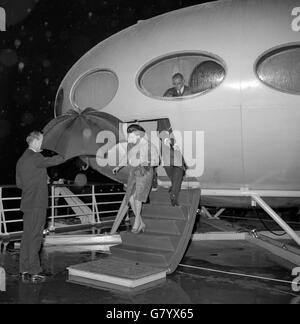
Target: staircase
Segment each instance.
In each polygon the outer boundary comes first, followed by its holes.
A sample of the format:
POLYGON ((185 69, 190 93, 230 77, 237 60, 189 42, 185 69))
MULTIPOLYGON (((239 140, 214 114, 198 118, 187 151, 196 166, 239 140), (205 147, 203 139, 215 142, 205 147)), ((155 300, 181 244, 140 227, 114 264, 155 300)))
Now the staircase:
POLYGON ((139 264, 152 266, 161 269, 166 270, 168 274, 173 273, 182 259, 190 240, 196 216, 200 198, 200 189, 192 189, 182 190, 180 196, 180 207, 172 207, 170 204, 168 190, 161 188, 156 192, 152 192, 150 198, 150 204, 144 205, 142 214, 143 220, 146 225, 146 229, 145 233, 135 234, 128 232, 121 232, 122 244, 111 248, 112 256, 139 264))

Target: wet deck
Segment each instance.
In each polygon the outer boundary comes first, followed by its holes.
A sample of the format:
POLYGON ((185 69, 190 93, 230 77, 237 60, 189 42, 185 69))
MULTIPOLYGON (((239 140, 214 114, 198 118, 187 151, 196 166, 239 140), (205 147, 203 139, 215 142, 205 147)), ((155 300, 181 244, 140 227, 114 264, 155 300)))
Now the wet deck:
POLYGON ((82 286, 68 282, 68 273, 66 268, 72 265, 105 258, 106 254, 99 252, 82 252, 70 248, 61 252, 46 249, 43 253, 43 263, 46 270, 55 274, 43 284, 25 284, 19 281, 17 276, 18 268, 19 250, 8 251, 0 255, 0 266, 4 267, 7 273, 6 292, 0 292, 0 304, 10 303, 15 304, 19 303, 32 304, 71 304, 75 303, 86 304, 282 304, 299 303, 299 295, 293 291, 290 283, 293 279, 290 269, 285 268, 273 255, 258 247, 246 241, 208 241, 206 242, 193 242, 189 248, 177 271, 172 275, 167 277, 165 282, 146 290, 134 292, 123 292, 105 289, 97 289, 86 286, 82 286), (261 279, 244 276, 244 275, 259 277, 261 279))

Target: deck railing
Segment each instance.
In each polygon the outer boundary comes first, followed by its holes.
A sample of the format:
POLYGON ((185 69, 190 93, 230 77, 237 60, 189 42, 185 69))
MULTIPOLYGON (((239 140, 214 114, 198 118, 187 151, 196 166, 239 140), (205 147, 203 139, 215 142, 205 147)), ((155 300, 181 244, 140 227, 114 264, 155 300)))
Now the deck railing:
MULTIPOLYGON (((112 222, 117 214, 119 207, 121 204, 124 196, 124 192, 121 185, 115 184, 93 184, 80 188, 76 185, 62 184, 50 184, 49 208, 47 219, 47 226, 49 231, 55 231, 58 227, 62 230, 81 225, 95 225, 112 222)), ((22 228, 23 218, 20 210, 21 196, 21 191, 14 186, 2 186, 0 189, 0 237, 4 237, 10 235, 22 234, 22 228), (12 206, 5 207, 10 204, 12 206), (16 195, 17 191, 20 194, 16 195)))

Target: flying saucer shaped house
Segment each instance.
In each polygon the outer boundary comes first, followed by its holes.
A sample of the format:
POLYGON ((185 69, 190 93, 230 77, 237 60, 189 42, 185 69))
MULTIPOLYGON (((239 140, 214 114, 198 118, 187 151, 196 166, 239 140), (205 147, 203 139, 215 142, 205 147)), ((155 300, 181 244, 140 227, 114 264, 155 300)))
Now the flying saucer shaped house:
MULTIPOLYGON (((297 0, 226 0, 203 4, 172 12, 141 22, 113 36, 94 47, 73 66, 62 82, 58 91, 55 108, 55 116, 61 115, 70 109, 81 110, 93 108, 118 118, 122 123, 138 121, 148 129, 156 130, 156 120, 167 119, 173 130, 180 133, 189 132, 191 137, 182 143, 192 145, 193 158, 197 160, 196 164, 191 163, 185 181, 194 186, 197 182, 202 190, 212 194, 206 203, 230 206, 238 204, 239 192, 244 188, 250 190, 269 191, 271 196, 282 197, 273 202, 274 206, 299 205, 299 199, 286 193, 300 191, 300 6, 297 0), (181 73, 191 90, 188 95, 181 97, 164 97, 166 90, 172 87, 172 75, 181 73), (223 190, 238 193, 227 199, 213 196, 214 190, 223 190)), ((184 144, 182 152, 187 162, 192 161, 188 150, 184 150, 184 144)), ((94 168, 112 177, 108 169, 97 167, 95 163, 94 168)), ((158 172, 163 185, 166 178, 163 169, 158 172)))

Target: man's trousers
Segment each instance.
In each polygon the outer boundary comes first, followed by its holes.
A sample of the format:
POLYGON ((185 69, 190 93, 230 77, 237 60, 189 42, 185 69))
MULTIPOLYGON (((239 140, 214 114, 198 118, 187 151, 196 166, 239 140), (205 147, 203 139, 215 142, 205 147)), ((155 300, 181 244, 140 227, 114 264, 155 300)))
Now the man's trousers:
POLYGON ((185 172, 182 168, 173 166, 167 166, 169 167, 164 167, 169 178, 170 178, 172 185, 171 189, 170 187, 170 192, 171 196, 173 196, 176 201, 178 201, 179 193, 180 195, 181 187, 182 183, 185 172))
POLYGON ((19 263, 20 267, 20 273, 27 272, 31 274, 37 274, 43 271, 42 270, 39 253, 41 249, 43 238, 43 233, 46 221, 47 211, 45 208, 36 208, 29 210, 25 210, 23 220, 24 220, 22 240, 21 242, 20 259, 19 263))

